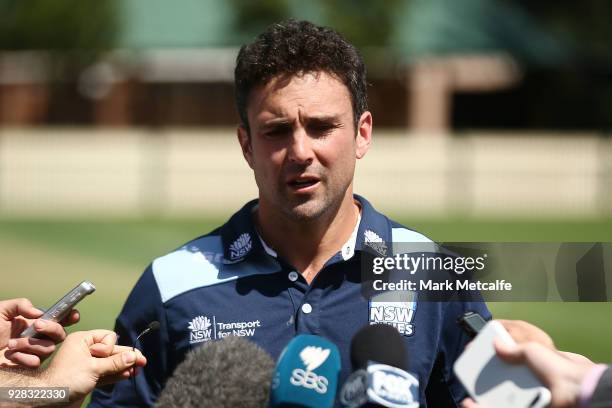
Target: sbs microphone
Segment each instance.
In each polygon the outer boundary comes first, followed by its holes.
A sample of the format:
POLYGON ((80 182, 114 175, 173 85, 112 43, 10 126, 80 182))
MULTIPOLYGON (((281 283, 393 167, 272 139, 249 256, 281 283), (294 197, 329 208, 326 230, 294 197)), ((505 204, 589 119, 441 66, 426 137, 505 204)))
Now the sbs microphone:
POLYGON ((217 341, 209 341, 189 352, 183 362, 178 365, 172 376, 168 380, 157 401, 156 407, 179 408, 212 407, 230 407, 261 408, 266 406, 269 394, 270 380, 274 371, 274 361, 262 348, 243 338, 231 336, 217 341))
POLYGON ((313 335, 298 335, 290 341, 281 354, 277 363, 274 376, 272 382, 269 407, 314 407, 318 408, 333 407, 338 383, 338 377, 341 367, 339 350, 335 344, 319 336, 313 335))
POLYGON ((379 324, 366 326, 356 333, 351 344, 351 360, 354 371, 349 377, 343 386, 340 393, 340 402, 342 406, 351 408, 366 407, 416 408, 419 406, 418 379, 407 371, 407 353, 403 338, 396 329, 388 325, 379 324))

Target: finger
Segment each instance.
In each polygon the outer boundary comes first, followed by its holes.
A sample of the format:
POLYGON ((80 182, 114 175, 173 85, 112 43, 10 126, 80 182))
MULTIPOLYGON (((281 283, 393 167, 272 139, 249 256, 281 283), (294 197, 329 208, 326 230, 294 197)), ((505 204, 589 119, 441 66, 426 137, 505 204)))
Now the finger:
POLYGON ((517 343, 535 342, 554 350, 554 343, 551 337, 541 329, 534 325, 525 321, 519 320, 507 320, 499 319, 498 321, 503 325, 517 343))
POLYGON ((39 319, 33 323, 34 328, 36 332, 47 337, 55 343, 63 342, 66 337, 66 333, 63 327, 58 323, 49 320, 39 319))
POLYGON ((467 398, 462 401, 462 408, 479 408, 479 406, 475 401, 470 398, 467 398))
POLYGON ((524 353, 522 352, 522 348, 514 344, 509 344, 503 341, 498 338, 494 338, 494 347, 497 354, 501 359, 507 362, 516 364, 524 361, 524 353))
POLYGON ((80 314, 78 310, 73 308, 70 312, 60 323, 64 327, 72 325, 80 321, 80 314))
POLYGON ((99 343, 111 346, 115 345, 117 340, 117 335, 113 331, 102 329, 95 329, 83 332, 79 332, 82 337, 83 335, 88 346, 92 347, 91 346, 99 343))
POLYGON ((18 339, 10 339, 7 345, 8 349, 13 352, 20 352, 30 354, 34 354, 44 358, 52 354, 55 349, 55 344, 50 340, 45 339, 29 338, 20 338, 18 339))
POLYGON ((595 364, 594 362, 585 356, 576 353, 563 351, 558 351, 558 355, 559 354, 565 358, 573 362, 581 364, 595 364))
POLYGON ((36 318, 40 317, 43 313, 42 311, 34 307, 29 299, 23 298, 16 299, 12 299, 7 301, 0 302, 0 313, 4 315, 7 319, 11 319, 18 316, 23 316, 29 318, 36 318))
POLYGON ((113 346, 101 343, 97 343, 90 346, 89 345, 89 350, 92 356, 94 357, 101 358, 105 358, 111 356, 113 353, 113 346))
POLYGON ((135 365, 138 366, 142 366, 146 365, 147 360, 141 352, 141 351, 137 349, 133 349, 132 347, 123 346, 115 345, 112 353, 113 355, 126 352, 132 352, 136 353, 136 360, 135 365))
POLYGON ((9 350, 5 352, 5 358, 13 363, 24 367, 31 368, 38 368, 41 364, 41 360, 38 356, 21 352, 19 351, 9 350))
POLYGON ((97 374, 101 376, 116 375, 121 373, 129 368, 135 364, 136 360, 136 353, 131 351, 127 351, 106 358, 96 359, 95 362, 97 374))

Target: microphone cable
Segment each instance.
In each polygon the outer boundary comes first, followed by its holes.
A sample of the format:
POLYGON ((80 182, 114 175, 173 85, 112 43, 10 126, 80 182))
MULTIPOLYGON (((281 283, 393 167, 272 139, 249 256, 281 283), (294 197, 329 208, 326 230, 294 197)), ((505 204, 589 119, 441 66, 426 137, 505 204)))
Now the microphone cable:
MULTIPOLYGON (((158 330, 161 324, 157 321, 151 321, 147 326, 136 338, 133 343, 132 351, 136 352, 135 351, 136 343, 138 342, 140 338, 149 333, 158 330)), ((136 372, 136 366, 134 366, 133 371, 133 375, 131 375, 132 383, 135 391, 137 391, 136 386, 135 380, 136 372)))

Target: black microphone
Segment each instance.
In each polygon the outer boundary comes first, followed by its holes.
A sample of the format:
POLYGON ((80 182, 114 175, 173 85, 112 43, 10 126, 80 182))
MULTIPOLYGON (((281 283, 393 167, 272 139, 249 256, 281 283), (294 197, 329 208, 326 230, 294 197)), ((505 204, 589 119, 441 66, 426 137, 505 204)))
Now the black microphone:
POLYGON ((142 332, 138 335, 133 344, 133 350, 135 349, 135 345, 141 337, 147 334, 152 331, 158 330, 161 324, 157 321, 151 321, 147 326, 142 332))
MULTIPOLYGON (((153 331, 159 330, 160 324, 158 321, 151 321, 147 326, 136 338, 133 343, 132 351, 135 351, 136 345, 136 344, 141 337, 153 331)), ((136 367, 134 367, 133 371, 133 375, 131 375, 132 382, 132 386, 136 389, 135 377, 137 373, 136 372, 136 367)))
POLYGON ((351 408, 372 407, 419 408, 418 379, 407 371, 408 363, 407 353, 404 339, 396 329, 389 325, 377 324, 367 326, 358 331, 351 341, 351 360, 354 371, 349 377, 343 386, 340 393, 340 402, 342 406, 351 408))
POLYGON ((270 389, 270 381, 274 372, 275 364, 273 360, 262 348, 243 338, 231 336, 217 341, 210 341, 190 351, 186 356, 185 360, 179 364, 173 374, 168 380, 157 401, 156 407, 178 408, 213 407, 229 407, 260 408, 267 407, 270 389))

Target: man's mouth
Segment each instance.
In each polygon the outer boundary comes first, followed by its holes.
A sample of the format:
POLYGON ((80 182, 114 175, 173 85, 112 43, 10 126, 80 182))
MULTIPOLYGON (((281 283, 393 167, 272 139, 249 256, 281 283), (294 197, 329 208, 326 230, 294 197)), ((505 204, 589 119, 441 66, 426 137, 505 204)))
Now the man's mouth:
POLYGON ((300 177, 296 178, 288 180, 288 185, 293 189, 298 192, 307 192, 315 188, 315 186, 319 183, 319 179, 315 177, 300 177))

